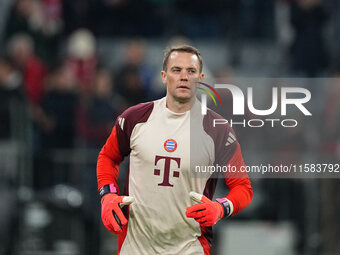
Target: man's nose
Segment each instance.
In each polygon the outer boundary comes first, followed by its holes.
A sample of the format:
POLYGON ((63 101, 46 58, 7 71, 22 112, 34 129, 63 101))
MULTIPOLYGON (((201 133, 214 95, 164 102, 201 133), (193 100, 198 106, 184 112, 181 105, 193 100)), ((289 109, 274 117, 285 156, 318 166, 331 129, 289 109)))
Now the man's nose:
POLYGON ((188 80, 188 72, 184 70, 182 70, 180 75, 180 79, 183 80, 189 81, 188 80))

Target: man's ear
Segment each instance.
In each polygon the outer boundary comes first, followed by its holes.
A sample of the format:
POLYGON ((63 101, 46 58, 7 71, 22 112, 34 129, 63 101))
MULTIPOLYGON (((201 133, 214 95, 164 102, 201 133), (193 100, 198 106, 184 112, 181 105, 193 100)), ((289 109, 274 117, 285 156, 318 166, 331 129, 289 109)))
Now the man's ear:
POLYGON ((167 76, 166 71, 161 71, 161 77, 163 84, 166 84, 166 74, 167 76))
POLYGON ((204 79, 205 75, 206 74, 202 73, 200 75, 200 80, 204 79))

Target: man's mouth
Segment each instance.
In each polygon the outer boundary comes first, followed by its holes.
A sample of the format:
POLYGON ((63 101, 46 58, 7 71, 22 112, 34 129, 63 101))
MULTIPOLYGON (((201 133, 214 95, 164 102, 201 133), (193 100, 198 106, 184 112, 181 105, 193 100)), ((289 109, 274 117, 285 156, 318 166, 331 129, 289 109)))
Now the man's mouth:
POLYGON ((183 85, 179 85, 177 88, 185 89, 189 89, 190 91, 190 86, 183 85))

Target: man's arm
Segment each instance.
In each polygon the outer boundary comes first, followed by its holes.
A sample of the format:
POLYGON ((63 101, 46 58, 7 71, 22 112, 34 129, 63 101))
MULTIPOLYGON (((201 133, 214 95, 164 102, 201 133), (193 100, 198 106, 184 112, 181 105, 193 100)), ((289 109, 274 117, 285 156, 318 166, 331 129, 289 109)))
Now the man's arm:
POLYGON ((105 144, 101 150, 98 157, 97 164, 97 173, 98 191, 105 185, 113 184, 118 191, 115 193, 119 193, 117 182, 118 177, 119 173, 119 167, 124 157, 120 154, 118 143, 116 126, 115 125, 110 135, 105 144))
POLYGON ((130 138, 133 130, 136 124, 146 122, 150 115, 153 109, 153 101, 148 103, 140 104, 129 108, 125 111, 117 118, 116 123, 109 138, 108 138, 99 155, 97 162, 97 172, 98 190, 105 185, 112 184, 118 189, 117 182, 119 170, 119 166, 125 156, 129 155, 131 150, 130 145, 130 138))
POLYGON ((245 165, 241 152, 240 146, 238 143, 236 150, 229 162, 228 165, 235 166, 237 170, 233 177, 227 174, 225 178, 225 182, 228 187, 230 191, 226 198, 226 199, 230 201, 232 209, 229 216, 234 216, 250 204, 253 196, 253 190, 247 173, 243 173, 240 171, 242 166, 246 166, 245 165))
POLYGON ((123 213, 121 209, 124 205, 128 205, 134 202, 134 198, 127 196, 118 196, 119 190, 117 183, 119 172, 119 166, 123 159, 123 157, 120 152, 118 142, 116 125, 113 129, 111 134, 99 154, 97 162, 97 174, 98 188, 101 198, 102 209, 101 215, 103 223, 110 232, 117 234, 122 232, 122 227, 127 224, 128 221, 123 213))
POLYGON ((103 223, 108 230, 116 234, 122 232, 122 227, 127 224, 127 220, 121 210, 124 205, 129 205, 134 201, 134 197, 124 196, 119 196, 119 188, 117 184, 120 164, 125 156, 126 156, 131 152, 130 143, 130 138, 135 125, 138 123, 146 122, 152 111, 153 107, 153 102, 141 104, 129 108, 118 117, 115 125, 109 137, 99 154, 97 162, 97 174, 98 190, 101 196, 102 212, 101 214, 103 223))

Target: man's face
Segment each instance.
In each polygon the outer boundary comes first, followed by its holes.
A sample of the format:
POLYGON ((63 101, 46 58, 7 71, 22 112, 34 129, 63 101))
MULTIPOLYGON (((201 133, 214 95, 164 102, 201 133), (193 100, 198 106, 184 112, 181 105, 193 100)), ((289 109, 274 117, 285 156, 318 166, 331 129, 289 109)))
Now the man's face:
POLYGON ((174 51, 170 55, 169 57, 166 71, 162 71, 161 75, 163 83, 167 85, 167 95, 180 102, 183 103, 190 101, 190 99, 196 95, 196 91, 197 89, 195 83, 192 81, 197 81, 203 78, 204 74, 200 72, 200 65, 198 57, 194 54, 190 53, 174 51))

